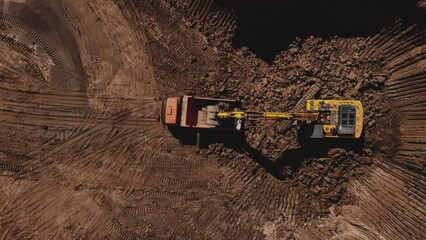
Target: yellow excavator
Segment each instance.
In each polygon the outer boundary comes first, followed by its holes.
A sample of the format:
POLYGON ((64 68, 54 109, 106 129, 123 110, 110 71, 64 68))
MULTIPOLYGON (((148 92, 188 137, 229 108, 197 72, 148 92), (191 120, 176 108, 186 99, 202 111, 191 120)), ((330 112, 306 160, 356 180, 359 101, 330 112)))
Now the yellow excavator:
POLYGON ((309 138, 360 138, 363 130, 363 108, 361 102, 356 100, 306 100, 306 111, 302 112, 265 112, 243 111, 225 111, 228 109, 235 109, 237 101, 233 100, 187 96, 163 98, 160 120, 163 125, 174 128, 214 129, 232 131, 242 131, 244 121, 272 120, 294 120, 298 126, 298 138, 308 139, 309 138))

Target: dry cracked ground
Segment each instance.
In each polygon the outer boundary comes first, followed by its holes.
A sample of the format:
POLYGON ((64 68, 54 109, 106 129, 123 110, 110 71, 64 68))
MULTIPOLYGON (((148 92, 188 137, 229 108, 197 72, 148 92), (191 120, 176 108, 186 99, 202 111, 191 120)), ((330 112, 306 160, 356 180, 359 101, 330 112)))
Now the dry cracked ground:
POLYGON ((0 239, 426 239, 425 185, 426 133, 426 1, 397 1, 221 0, 0 0, 0 206, 0 239), (363 142, 299 147, 291 123, 283 121, 248 124, 243 143, 217 139, 203 149, 183 144, 158 123, 159 97, 181 94, 239 99, 244 109, 264 111, 297 111, 303 109, 304 100, 311 98, 360 99, 364 105, 365 131, 363 142))

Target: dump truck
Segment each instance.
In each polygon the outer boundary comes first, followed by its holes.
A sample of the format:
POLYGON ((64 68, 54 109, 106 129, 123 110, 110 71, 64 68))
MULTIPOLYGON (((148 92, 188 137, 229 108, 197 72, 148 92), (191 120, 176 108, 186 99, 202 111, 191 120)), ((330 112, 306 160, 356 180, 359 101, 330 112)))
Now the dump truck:
POLYGON ((234 110, 237 105, 237 101, 233 100, 198 97, 184 95, 179 97, 167 97, 162 99, 161 122, 164 126, 172 127, 202 129, 212 129, 234 131, 243 131, 244 121, 277 120, 288 120, 295 121, 298 131, 297 135, 300 143, 307 139, 314 138, 318 139, 323 138, 350 138, 357 139, 361 137, 363 129, 363 108, 361 102, 356 100, 306 100, 306 110, 302 112, 266 112, 246 111, 234 110))
POLYGON ((190 96, 186 95, 184 96, 163 98, 162 103, 162 107, 160 121, 163 125, 171 127, 207 129, 214 129, 235 131, 239 131, 240 129, 235 128, 234 122, 231 118, 225 119, 218 119, 217 114, 222 108, 233 108, 238 106, 238 102, 234 100, 200 97, 190 96))

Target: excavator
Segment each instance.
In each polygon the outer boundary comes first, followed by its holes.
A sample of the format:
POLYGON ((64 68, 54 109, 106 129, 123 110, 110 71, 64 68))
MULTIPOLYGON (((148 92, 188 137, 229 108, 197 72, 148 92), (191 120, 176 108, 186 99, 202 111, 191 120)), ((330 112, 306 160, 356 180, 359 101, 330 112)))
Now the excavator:
MULTIPOLYGON (((236 110, 239 103, 235 100, 199 97, 185 95, 177 97, 166 97, 162 99, 162 105, 160 118, 160 122, 165 126, 172 128, 187 128, 232 131, 242 132, 244 128, 244 121, 277 120, 289 120, 294 121, 297 126, 297 135, 300 144, 306 141, 304 139, 321 138, 350 138, 357 139, 361 137, 363 129, 363 108, 361 102, 356 100, 306 100, 306 111, 300 112, 270 112, 240 111, 236 110)), ((197 131, 197 138, 198 138, 201 131, 197 131)))

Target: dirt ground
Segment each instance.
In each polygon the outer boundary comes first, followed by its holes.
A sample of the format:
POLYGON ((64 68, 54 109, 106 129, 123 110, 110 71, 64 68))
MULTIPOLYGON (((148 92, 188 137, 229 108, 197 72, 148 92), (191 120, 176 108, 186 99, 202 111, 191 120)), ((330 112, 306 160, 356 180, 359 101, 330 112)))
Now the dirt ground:
POLYGON ((426 1, 330 1, 190 0, 96 0, 84 1, 62 0, 0 0, 0 214, 0 239, 426 239, 425 183, 426 135, 426 1), (364 107, 364 141, 320 142, 302 147, 298 145, 294 127, 287 121, 249 123, 243 140, 218 140, 201 149, 191 145, 184 145, 158 122, 160 104, 159 97, 183 94, 229 98, 241 101, 243 109, 262 111, 301 111, 306 99, 360 99, 364 107))

